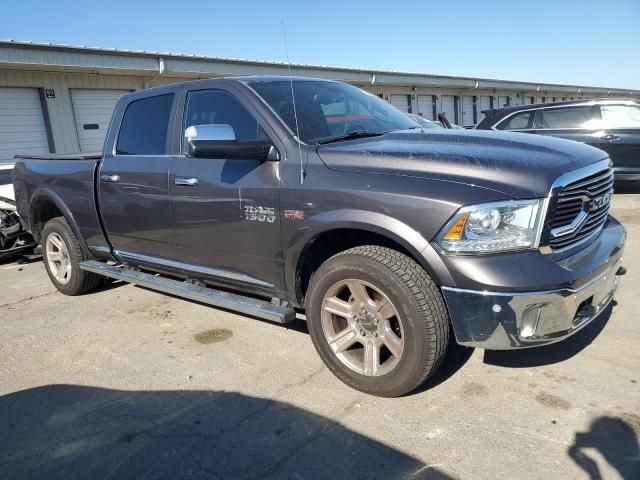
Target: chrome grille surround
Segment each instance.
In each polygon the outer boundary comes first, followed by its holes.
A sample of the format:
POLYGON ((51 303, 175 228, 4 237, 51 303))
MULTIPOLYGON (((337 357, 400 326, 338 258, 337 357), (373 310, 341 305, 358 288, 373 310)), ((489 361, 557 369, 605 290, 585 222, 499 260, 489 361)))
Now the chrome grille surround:
POLYGON ((613 191, 614 176, 608 158, 593 165, 571 172, 559 178, 550 194, 550 206, 545 223, 545 237, 547 241, 547 253, 555 252, 568 249, 593 237, 600 231, 608 217, 609 206, 613 191))

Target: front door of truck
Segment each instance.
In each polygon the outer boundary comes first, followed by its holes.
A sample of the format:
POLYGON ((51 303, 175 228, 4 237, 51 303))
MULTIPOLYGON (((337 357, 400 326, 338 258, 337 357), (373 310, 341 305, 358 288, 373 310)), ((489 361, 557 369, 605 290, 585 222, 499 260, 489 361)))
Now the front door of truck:
POLYGON ((260 123, 238 96, 223 88, 186 91, 182 111, 180 129, 176 124, 176 133, 181 139, 181 153, 172 158, 169 183, 172 221, 178 259, 185 267, 220 280, 278 290, 283 290, 282 252, 279 209, 280 161, 263 161, 248 159, 194 158, 186 155, 185 131, 188 127, 212 125, 230 127, 235 141, 251 141, 267 139, 267 135, 260 123))
POLYGON ((109 151, 105 151, 98 176, 98 189, 99 205, 104 225, 113 249, 122 256, 170 258, 173 254, 173 238, 169 211, 168 180, 170 157, 167 152, 171 113, 174 107, 174 93, 140 98, 125 106, 125 111, 116 111, 106 145, 116 145, 109 151))

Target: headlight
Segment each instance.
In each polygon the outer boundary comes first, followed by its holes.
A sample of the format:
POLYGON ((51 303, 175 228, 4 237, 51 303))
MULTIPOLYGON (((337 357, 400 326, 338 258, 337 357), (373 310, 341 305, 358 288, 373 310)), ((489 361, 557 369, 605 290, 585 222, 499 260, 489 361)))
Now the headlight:
POLYGON ((543 223, 544 210, 543 205, 545 201, 536 199, 498 202, 463 207, 453 216, 436 237, 437 244, 446 253, 475 254, 492 253, 513 250, 537 248, 543 223))

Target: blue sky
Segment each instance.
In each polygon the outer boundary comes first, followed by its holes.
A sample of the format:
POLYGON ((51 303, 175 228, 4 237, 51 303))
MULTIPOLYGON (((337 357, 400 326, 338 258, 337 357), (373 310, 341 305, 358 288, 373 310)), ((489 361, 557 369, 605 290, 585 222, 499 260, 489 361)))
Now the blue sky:
POLYGON ((286 24, 291 62, 498 78, 640 89, 640 0, 575 1, 571 0, 540 1, 372 0, 364 2, 324 0, 319 2, 266 0, 259 1, 133 0, 111 0, 96 2, 69 0, 30 1, 22 0, 4 6, 0 15, 0 38, 69 44, 281 61, 285 59, 281 22, 286 24))

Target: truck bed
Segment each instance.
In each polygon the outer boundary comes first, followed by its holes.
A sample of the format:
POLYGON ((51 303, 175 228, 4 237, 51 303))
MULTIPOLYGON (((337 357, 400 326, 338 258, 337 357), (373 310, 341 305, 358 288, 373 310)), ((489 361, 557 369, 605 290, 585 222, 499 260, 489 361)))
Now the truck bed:
POLYGON ((36 241, 40 241, 40 235, 43 222, 33 215, 32 206, 37 205, 39 211, 51 212, 56 210, 55 215, 64 215, 72 225, 72 229, 85 241, 88 248, 97 247, 106 247, 107 243, 99 223, 95 197, 95 180, 96 170, 102 154, 94 153, 61 154, 31 156, 24 155, 17 158, 14 170, 14 187, 16 194, 16 204, 18 212, 28 230, 32 233, 36 241))

